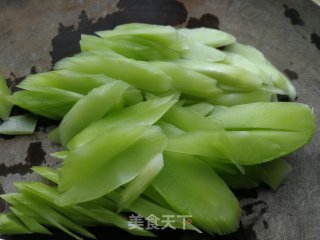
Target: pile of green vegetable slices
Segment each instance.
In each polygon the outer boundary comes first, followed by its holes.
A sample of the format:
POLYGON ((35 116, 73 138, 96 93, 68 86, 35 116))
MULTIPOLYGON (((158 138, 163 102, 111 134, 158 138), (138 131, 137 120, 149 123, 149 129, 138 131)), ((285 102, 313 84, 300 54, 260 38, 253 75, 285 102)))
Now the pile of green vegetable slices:
MULTIPOLYGON (((0 116, 4 121, 0 127, 0 134, 32 134, 36 123, 31 115, 9 117, 11 106, 16 105, 34 114, 61 121, 59 126, 49 134, 50 138, 65 147, 65 151, 51 154, 61 159, 62 165, 58 170, 42 166, 32 169, 52 183, 48 184, 40 182, 16 182, 18 192, 0 196, 10 205, 10 213, 0 214, 0 234, 17 234, 36 233, 51 234, 47 227, 55 227, 78 239, 95 237, 86 227, 106 225, 116 226, 135 235, 152 236, 157 234, 129 221, 128 211, 147 218, 151 215, 160 219, 165 215, 189 215, 193 222, 178 217, 172 224, 176 228, 216 234, 226 234, 237 230, 241 213, 238 201, 230 189, 254 188, 263 182, 275 190, 291 169, 289 164, 281 158, 310 142, 315 131, 315 122, 312 110, 307 105, 291 102, 277 102, 277 94, 287 94, 293 101, 296 97, 295 88, 284 75, 280 72, 255 48, 237 42, 234 36, 221 31, 207 28, 187 29, 175 29, 169 26, 162 26, 132 23, 119 26, 112 30, 97 32, 95 36, 82 35, 80 43, 82 53, 60 60, 54 67, 53 71, 31 75, 17 86, 23 89, 11 95, 2 79, 0 87, 0 116)), ((160 227, 164 224, 157 222, 160 227)))

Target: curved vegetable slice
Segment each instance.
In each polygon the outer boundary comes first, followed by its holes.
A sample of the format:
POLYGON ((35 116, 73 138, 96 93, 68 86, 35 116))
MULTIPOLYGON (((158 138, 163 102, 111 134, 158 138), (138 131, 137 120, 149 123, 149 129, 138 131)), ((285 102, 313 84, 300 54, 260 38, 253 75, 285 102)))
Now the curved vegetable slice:
POLYGON ((49 231, 43 226, 33 219, 33 218, 13 207, 10 207, 10 209, 25 225, 32 233, 36 233, 47 234, 51 235, 53 234, 49 231))
POLYGON ((116 81, 115 79, 102 75, 83 74, 72 71, 66 70, 56 70, 58 71, 53 71, 42 73, 34 74, 29 76, 20 83, 18 87, 23 89, 30 90, 38 89, 40 87, 45 87, 56 88, 85 95, 89 93, 93 89, 110 82, 116 81))
POLYGON ((163 116, 162 120, 166 120, 165 121, 174 125, 184 131, 208 130, 212 130, 215 131, 220 130, 224 130, 218 122, 211 119, 205 117, 185 107, 174 106, 170 108, 170 110, 163 116))
POLYGON ((227 186, 213 170, 204 162, 192 156, 180 154, 165 153, 165 164, 163 169, 155 180, 152 185, 156 190, 167 202, 174 210, 180 214, 191 215, 193 224, 209 233, 225 234, 233 231, 237 229, 239 223, 240 213, 239 203, 227 186))
POLYGON ((118 206, 119 204, 119 210, 125 209, 130 207, 133 202, 143 193, 156 177, 159 173, 163 167, 163 158, 162 153, 155 156, 142 170, 137 177, 134 178, 125 188, 121 193, 121 197, 118 206))
POLYGON ((200 43, 189 43, 189 49, 186 50, 181 53, 181 57, 184 59, 200 60, 206 62, 216 62, 223 61, 226 57, 225 53, 219 50, 205 45, 200 43))
POLYGON ((41 115, 47 117, 51 119, 58 120, 64 117, 64 116, 78 100, 79 100, 84 96, 79 94, 71 92, 58 89, 49 89, 49 88, 44 91, 29 91, 25 90, 16 92, 11 96, 10 100, 16 105, 33 113, 41 115))
POLYGON ((210 63, 193 59, 191 60, 180 60, 176 61, 177 64, 184 68, 190 69, 199 72, 217 80, 218 86, 228 86, 233 88, 233 90, 243 91, 256 90, 260 90, 262 85, 262 81, 259 76, 252 73, 243 68, 226 64, 218 63, 210 63))
POLYGON ((316 128, 314 116, 312 110, 307 105, 299 103, 273 102, 268 103, 254 103, 239 105, 224 109, 211 115, 210 118, 220 123, 224 128, 232 130, 233 129, 243 130, 258 129, 282 130, 291 131, 302 132, 306 133, 306 137, 310 140, 314 133, 316 128))
POLYGON ((77 134, 92 123, 100 119, 104 116, 109 112, 119 109, 122 107, 123 98, 122 97, 129 85, 120 81, 108 83, 100 87, 93 90, 87 95, 76 103, 65 116, 61 122, 58 128, 60 139, 61 144, 65 145, 77 134))
POLYGON ((137 36, 145 38, 165 45, 165 46, 169 46, 173 43, 177 41, 178 35, 176 29, 170 26, 164 26, 147 24, 139 23, 128 23, 130 24, 125 24, 118 26, 112 30, 108 30, 96 32, 97 35, 105 39, 111 39, 121 36, 137 36))
POLYGON ((101 133, 115 126, 120 125, 132 124, 135 125, 151 125, 158 121, 170 108, 174 104, 178 101, 178 95, 174 95, 166 97, 159 98, 142 102, 115 112, 96 122, 91 125, 76 136, 70 141, 67 147, 71 150, 76 149, 84 145, 92 140, 101 133))
POLYGON ((116 214, 110 210, 103 207, 98 204, 101 202, 87 202, 84 206, 78 205, 73 205, 66 207, 60 207, 55 205, 54 201, 59 197, 60 193, 53 187, 51 187, 39 182, 28 182, 26 183, 16 183, 17 187, 21 193, 26 194, 35 198, 39 198, 58 211, 66 215, 74 221, 79 224, 87 226, 101 224, 111 224, 116 226, 130 233, 135 235, 146 236, 154 236, 151 233, 137 226, 135 229, 128 229, 129 221, 124 216, 116 214))
POLYGON ((205 75, 192 70, 184 69, 177 64, 173 62, 172 63, 166 62, 153 62, 152 65, 159 69, 163 70, 164 72, 172 78, 172 84, 175 88, 183 93, 193 96, 204 98, 212 97, 221 94, 222 90, 217 87, 217 82, 216 80, 205 75))
POLYGON ((0 134, 13 135, 20 135, 33 134, 36 126, 37 121, 38 120, 29 114, 25 114, 27 115, 14 116, 10 117, 7 121, 3 122, 0 126, 0 134))
POLYGON ((33 197, 30 197, 30 195, 20 194, 5 195, 1 197, 5 200, 13 206, 24 210, 25 213, 33 217, 36 221, 45 225, 53 226, 59 229, 78 240, 82 240, 83 239, 72 232, 76 232, 80 234, 89 238, 95 239, 95 236, 89 232, 83 227, 82 227, 52 208, 50 207, 42 201, 33 197))
POLYGON ((185 133, 175 137, 170 137, 168 143, 167 151, 183 153, 194 155, 214 157, 217 161, 227 162, 231 162, 242 165, 251 165, 269 161, 288 154, 299 148, 307 143, 308 137, 305 132, 297 132, 274 130, 252 130, 250 131, 200 131, 185 133), (255 152, 251 150, 255 148, 255 152))
POLYGON ((235 166, 231 164, 218 162, 216 159, 208 157, 202 157, 200 158, 208 162, 219 175, 226 183, 230 187, 234 189, 245 189, 257 187, 262 181, 273 189, 276 190, 283 181, 286 176, 291 172, 291 166, 286 161, 282 159, 278 159, 268 162, 260 164, 254 165, 250 165, 244 166, 245 173, 243 175, 235 166))
POLYGON ((251 46, 242 44, 240 43, 235 43, 231 45, 226 47, 225 50, 230 52, 237 53, 243 56, 249 60, 256 64, 256 66, 262 70, 266 75, 270 76, 275 87, 276 87, 283 90, 292 100, 295 100, 296 96, 296 91, 294 87, 290 81, 277 69, 266 59, 262 52, 251 46))
POLYGON ((228 45, 233 43, 236 41, 235 37, 228 33, 219 30, 208 28, 200 27, 202 28, 190 29, 183 28, 177 30, 179 34, 188 39, 189 41, 194 42, 206 44, 206 45, 214 47, 220 47, 228 45))
POLYGON ((0 213, 0 234, 6 235, 19 234, 29 234, 31 233, 19 220, 16 216, 11 213, 7 214, 0 213))
POLYGON ((87 144, 80 148, 71 152, 65 160, 61 172, 61 177, 59 183, 59 190, 64 191, 57 201, 57 204, 63 206, 91 200, 98 198, 129 182, 139 175, 139 174, 154 157, 165 149, 167 141, 160 128, 155 126, 120 126, 103 133, 87 144))
POLYGON ((151 40, 136 36, 118 36, 111 39, 103 39, 95 36, 87 35, 81 35, 80 46, 82 51, 100 50, 104 51, 110 49, 128 58, 145 61, 156 60, 168 60, 177 59, 180 57, 178 53, 164 45, 151 41, 151 40))
POLYGON ((200 102, 198 103, 186 106, 186 108, 187 108, 203 116, 206 116, 213 111, 214 107, 213 105, 207 102, 200 102))
POLYGON ((63 70, 61 69, 76 71, 81 73, 96 74, 103 74, 110 77, 117 79, 122 80, 134 86, 143 90, 151 91, 156 92, 163 92, 172 89, 171 78, 166 74, 162 71, 144 62, 131 59, 121 58, 112 58, 104 56, 98 55, 81 55, 67 58, 60 61, 56 64, 54 68, 56 69, 63 70))
POLYGON ((7 120, 9 116, 13 105, 8 99, 11 93, 8 87, 4 78, 0 75, 0 119, 5 120, 7 120))
POLYGON ((273 94, 267 91, 261 91, 241 92, 231 92, 233 91, 227 92, 226 90, 226 92, 220 95, 211 98, 205 99, 210 103, 216 105, 229 106, 229 107, 237 105, 247 104, 257 102, 269 102, 272 100, 273 94))

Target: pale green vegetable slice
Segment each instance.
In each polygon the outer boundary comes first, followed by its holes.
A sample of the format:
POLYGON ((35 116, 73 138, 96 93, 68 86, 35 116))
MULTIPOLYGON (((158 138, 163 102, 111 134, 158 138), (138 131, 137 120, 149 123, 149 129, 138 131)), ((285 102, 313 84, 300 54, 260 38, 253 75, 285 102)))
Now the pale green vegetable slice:
POLYGON ((157 176, 163 167, 163 158, 162 153, 160 153, 153 158, 142 170, 137 177, 134 178, 125 188, 121 193, 121 197, 118 206, 119 204, 119 210, 125 209, 130 207, 133 202, 141 195, 157 176))
POLYGON ((256 64, 258 68, 260 68, 265 74, 271 78, 274 85, 276 87, 283 90, 285 94, 286 94, 293 100, 295 100, 296 96, 296 92, 295 88, 289 80, 276 68, 266 59, 262 52, 251 46, 242 44, 240 43, 235 43, 231 45, 226 47, 225 50, 230 52, 237 53, 245 57, 249 60, 256 64))
POLYGON ((163 116, 162 120, 163 120, 174 125, 184 131, 206 130, 212 130, 216 131, 219 130, 224 130, 218 122, 211 119, 205 117, 185 107, 174 106, 170 108, 170 110, 163 116))
POLYGON ((274 190, 278 188, 283 181, 286 176, 290 173, 292 169, 289 163, 282 159, 278 159, 265 163, 253 165, 244 166, 245 172, 244 174, 240 173, 240 172, 234 165, 226 163, 222 163, 211 157, 202 157, 200 158, 208 162, 219 175, 227 184, 229 186, 234 189, 246 189, 256 187, 262 182, 263 182, 269 186, 274 190))
POLYGON ((70 153, 64 162, 61 172, 61 178, 59 182, 59 189, 64 193, 57 199, 57 204, 62 205, 68 205, 80 202, 96 199, 133 180, 157 154, 161 153, 165 149, 167 142, 166 138, 159 127, 153 126, 119 126, 98 136, 92 141, 80 148, 70 153))
POLYGON ((188 109, 190 109, 190 110, 195 112, 203 116, 206 116, 213 111, 214 107, 213 105, 207 102, 201 102, 194 104, 193 104, 185 107, 188 109))
POLYGON ((60 61, 56 64, 54 68, 62 70, 62 69, 75 71, 82 73, 93 74, 103 74, 110 77, 117 79, 122 80, 130 84, 143 90, 158 92, 169 91, 172 87, 171 82, 171 78, 161 70, 146 63, 141 61, 137 61, 132 59, 120 58, 112 58, 104 56, 98 55, 81 55, 67 58, 60 61))
POLYGON ((22 212, 17 209, 13 208, 15 207, 10 207, 10 209, 25 225, 32 233, 51 234, 49 235, 53 234, 49 231, 43 226, 36 221, 31 217, 22 212))
POLYGON ((77 224, 62 214, 61 214, 52 208, 48 206, 42 201, 23 194, 12 195, 2 196, 4 199, 15 207, 17 206, 21 206, 27 210, 31 215, 36 218, 38 222, 47 225, 53 226, 63 231, 69 235, 75 238, 75 239, 82 240, 82 238, 73 233, 73 231, 90 238, 95 239, 95 236, 93 235, 84 228, 77 224), (13 201, 9 199, 13 199, 13 201))
POLYGON ((26 183, 15 183, 20 192, 24 194, 28 194, 36 199, 39 198, 58 211, 66 215, 74 221, 79 224, 88 225, 107 224, 107 225, 111 224, 121 228, 124 230, 136 235, 147 236, 152 236, 154 235, 138 226, 136 229, 128 229, 129 221, 124 217, 113 212, 108 209, 102 207, 98 204, 102 201, 92 202, 88 203, 83 206, 78 205, 74 205, 66 207, 59 207, 53 203, 59 197, 60 193, 54 188, 39 182, 28 182, 26 183), (99 214, 96 213, 99 212, 99 214))
POLYGON ((57 88, 60 89, 85 95, 89 93, 93 89, 100 86, 110 82, 117 81, 104 75, 100 75, 82 74, 77 72, 66 70, 59 70, 57 71, 53 71, 35 74, 29 76, 18 85, 18 87, 28 90, 34 90, 34 88, 45 87, 57 88))
POLYGON ((178 95, 169 96, 152 100, 145 101, 129 107, 123 109, 113 113, 103 119, 100 120, 91 125, 76 136, 70 141, 67 147, 71 150, 76 149, 84 145, 94 139, 95 137, 114 126, 125 124, 142 125, 151 125, 158 121, 170 108, 174 104, 178 101, 178 95))
POLYGON ((190 41, 205 44, 209 46, 216 47, 220 47, 228 45, 233 43, 236 41, 235 37, 228 33, 219 30, 200 27, 202 28, 190 29, 183 28, 177 30, 179 34, 186 38, 190 41))
POLYGON ((6 121, 1 124, 0 125, 0 134, 11 135, 24 135, 33 134, 36 126, 37 120, 36 118, 29 114, 25 114, 27 115, 12 116, 6 121))
POLYGON ((227 131, 226 133, 228 137, 229 142, 231 146, 229 151, 232 151, 232 156, 234 156, 236 162, 242 165, 247 165, 258 164, 264 162, 270 161, 279 157, 284 156, 296 150, 304 145, 308 142, 309 136, 304 132, 283 131, 279 130, 253 130, 251 131, 227 131))
POLYGON ((266 91, 253 91, 249 92, 226 92, 223 94, 211 98, 205 99, 210 103, 216 105, 227 106, 229 107, 237 105, 247 104, 257 102, 262 102, 262 103, 271 101, 273 97, 273 93, 266 91))
POLYGON ((112 30, 108 30, 96 32, 97 35, 103 38, 108 39, 112 39, 116 37, 123 36, 137 36, 145 38, 165 45, 165 46, 169 46, 173 43, 177 41, 178 36, 177 32, 173 27, 169 26, 164 26, 147 24, 139 23, 130 23, 119 26, 112 30))
POLYGON ((173 62, 153 62, 152 65, 153 66, 164 71, 168 75, 172 78, 172 85, 178 90, 189 95, 198 97, 203 98, 213 97, 222 93, 222 90, 217 87, 217 82, 216 80, 205 75, 192 70, 183 69, 177 64, 173 62))
POLYGON ((173 154, 165 153, 165 164, 163 169, 155 180, 152 185, 156 190, 168 203, 173 209, 180 214, 191 215, 192 221, 194 225, 212 234, 216 233, 220 234, 224 234, 235 231, 238 227, 240 215, 240 209, 239 204, 233 193, 229 190, 227 186, 211 168, 204 162, 190 155, 173 154))
POLYGON ((71 92, 58 89, 49 89, 49 88, 44 91, 29 91, 25 90, 16 92, 11 96, 10 100, 16 105, 27 110, 33 113, 41 115, 51 119, 58 120, 64 117, 64 116, 71 108, 75 103, 83 97, 83 95, 71 92))
POLYGON ((10 114, 13 104, 9 101, 8 97, 10 96, 11 92, 6 83, 5 79, 0 75, 0 119, 5 120, 7 120, 10 114))
POLYGON ((234 106, 220 111, 211 115, 210 118, 220 123, 224 128, 229 129, 247 130, 254 129, 268 129, 294 131, 306 133, 306 137, 310 140, 312 137, 316 128, 313 112, 307 105, 299 103, 272 102, 270 103, 253 103, 234 106))
POLYGON ((58 129, 61 144, 65 145, 76 135, 92 123, 100 119, 104 116, 109 112, 121 108, 122 97, 129 85, 120 81, 105 84, 100 87, 93 90, 86 96, 77 102, 64 117, 59 126, 58 129))
POLYGON ((35 166, 31 168, 33 169, 32 170, 41 176, 49 180, 54 183, 58 183, 59 177, 59 171, 55 169, 45 166, 35 166))
POLYGON ((81 35, 81 39, 80 44, 82 52, 83 51, 100 50, 104 51, 110 49, 125 57, 143 61, 158 60, 170 60, 180 58, 179 53, 163 45, 141 37, 135 36, 118 36, 111 39, 104 39, 97 37, 89 35, 81 35))
POLYGON ((6 214, 0 213, 0 234, 6 235, 19 234, 29 234, 31 233, 16 217, 12 213, 6 214))
POLYGON ((292 171, 292 168, 288 162, 283 159, 276 159, 276 160, 262 164, 262 166, 265 172, 266 172, 262 177, 263 182, 267 184, 269 186, 274 190, 276 190, 280 185, 288 174, 292 171))
POLYGON ((205 45, 200 43, 189 43, 189 49, 185 50, 181 54, 182 59, 186 59, 199 60, 206 62, 219 62, 224 60, 226 56, 225 53, 219 50, 205 45))
POLYGON ((252 73, 241 67, 226 64, 218 63, 211 63, 197 60, 196 58, 191 60, 179 60, 175 62, 179 65, 184 68, 193 70, 199 72, 208 76, 216 80, 218 85, 231 87, 235 90, 241 91, 250 90, 260 90, 262 85, 262 81, 260 77, 252 73))

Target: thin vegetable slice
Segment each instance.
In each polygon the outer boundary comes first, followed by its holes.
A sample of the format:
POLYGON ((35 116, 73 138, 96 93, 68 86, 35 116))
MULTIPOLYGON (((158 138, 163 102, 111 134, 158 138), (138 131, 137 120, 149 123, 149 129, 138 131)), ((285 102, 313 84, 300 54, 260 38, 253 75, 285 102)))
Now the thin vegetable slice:
POLYGON ((13 135, 22 135, 33 134, 36 126, 37 120, 36 118, 29 114, 25 114, 27 115, 14 116, 10 117, 7 121, 3 122, 0 126, 0 134, 13 135))
POLYGON ((177 30, 179 34, 188 39, 189 41, 194 42, 206 44, 206 45, 214 47, 220 47, 232 44, 236 41, 235 37, 228 33, 219 30, 200 27, 202 28, 190 29, 183 28, 177 30))
POLYGON ((224 128, 232 130, 233 129, 243 130, 258 129, 282 130, 289 131, 305 132, 308 139, 311 139, 314 133, 316 127, 313 112, 307 105, 299 103, 274 102, 270 103, 253 103, 235 106, 225 109, 211 115, 210 118, 220 123, 224 128))
POLYGON ((146 63, 141 61, 137 61, 132 59, 118 58, 117 59, 103 56, 99 55, 81 55, 69 58, 65 58, 57 63, 54 68, 62 70, 62 69, 76 71, 81 73, 96 74, 103 74, 110 77, 121 80, 125 81, 130 84, 143 90, 158 92, 169 91, 172 87, 171 82, 171 78, 162 71, 157 68, 153 67, 146 63))
POLYGON ((296 91, 294 87, 290 81, 277 69, 266 59, 262 52, 251 46, 246 45, 239 43, 235 43, 225 48, 226 51, 237 53, 245 57, 257 65, 257 67, 264 71, 266 75, 270 76, 275 87, 276 87, 283 90, 291 99, 291 100, 295 100, 296 96, 296 91))
POLYGON ((178 95, 169 96, 152 100, 145 101, 113 113, 101 120, 96 122, 85 129, 70 141, 67 147, 71 150, 76 149, 84 145, 92 140, 101 133, 115 126, 120 125, 132 124, 135 125, 151 125, 158 121, 170 108, 174 104, 178 101, 178 95))
POLYGON ((18 91, 13 94, 10 99, 14 104, 33 113, 41 115, 51 119, 58 120, 64 117, 64 116, 78 100, 79 100, 84 96, 79 94, 67 91, 56 89, 49 89, 49 88, 44 91, 28 91, 26 90, 22 91, 18 91))
POLYGON ((19 234, 29 234, 31 233, 12 213, 6 214, 4 214, 0 213, 0 234, 6 235, 19 234))
POLYGON ((173 154, 165 153, 165 164, 163 170, 155 180, 152 185, 174 210, 180 214, 191 215, 192 221, 196 226, 212 234, 216 233, 225 234, 233 231, 238 228, 240 214, 240 210, 238 202, 233 193, 229 190, 227 186, 211 168, 204 162, 192 156, 177 154, 173 154))
POLYGON ((65 116, 61 122, 58 128, 60 139, 62 145, 66 145, 72 138, 92 123, 98 120, 104 116, 109 112, 113 110, 121 109, 123 100, 122 97, 129 85, 120 81, 105 84, 100 87, 93 90, 86 96, 77 102, 70 110, 65 116))
POLYGON ((156 177, 159 173, 163 167, 164 163, 163 162, 163 158, 162 153, 160 153, 153 158, 142 170, 125 188, 121 193, 121 197, 118 206, 119 204, 119 212, 123 209, 129 208, 134 201, 143 193, 156 177))
POLYGON ((8 99, 11 93, 8 87, 4 78, 0 75, 0 119, 5 120, 7 120, 9 116, 13 105, 8 99))
POLYGON ((65 160, 64 165, 61 170, 61 178, 59 182, 59 189, 64 192, 56 202, 60 205, 68 205, 95 199, 100 197, 129 182, 135 178, 154 157, 165 149, 167 141, 160 128, 155 126, 121 126, 100 135, 98 137, 81 148, 70 153, 65 160))

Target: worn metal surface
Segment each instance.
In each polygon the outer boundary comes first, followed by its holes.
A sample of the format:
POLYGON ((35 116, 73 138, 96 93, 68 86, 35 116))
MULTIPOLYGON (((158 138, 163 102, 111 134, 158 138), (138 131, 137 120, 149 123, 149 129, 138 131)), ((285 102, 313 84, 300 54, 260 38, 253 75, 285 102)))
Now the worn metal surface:
MULTIPOLYGON (((319 126, 320 104, 320 9, 313 1, 290 0, 184 0, 179 2, 174 0, 122 0, 118 1, 86 0, 51 1, 25 0, 0 0, 0 71, 6 78, 13 89, 16 83, 29 73, 49 70, 54 62, 79 50, 78 41, 81 33, 92 33, 97 30, 111 28, 119 24, 133 21, 194 27, 202 26, 218 27, 235 35, 238 40, 255 46, 262 50, 271 61, 291 78, 298 91, 298 101, 306 103, 313 107, 319 126)), ((238 194, 244 209, 241 228, 237 233, 221 238, 183 234, 174 237, 181 239, 219 239, 264 240, 271 239, 310 240, 319 239, 320 231, 320 176, 319 131, 310 145, 287 157, 293 167, 293 171, 280 188, 275 192, 265 188, 244 192, 238 194)), ((53 145, 45 136, 53 123, 42 121, 36 133, 29 137, 0 138, 0 192, 14 192, 12 181, 38 178, 29 171, 32 165, 46 164, 55 166, 59 163, 47 154, 53 151, 58 150, 59 146, 53 145)), ((0 208, 5 208, 1 201, 0 208)), ((105 234, 99 239, 106 239, 105 234)), ((61 237, 49 239, 64 239, 61 237)))

